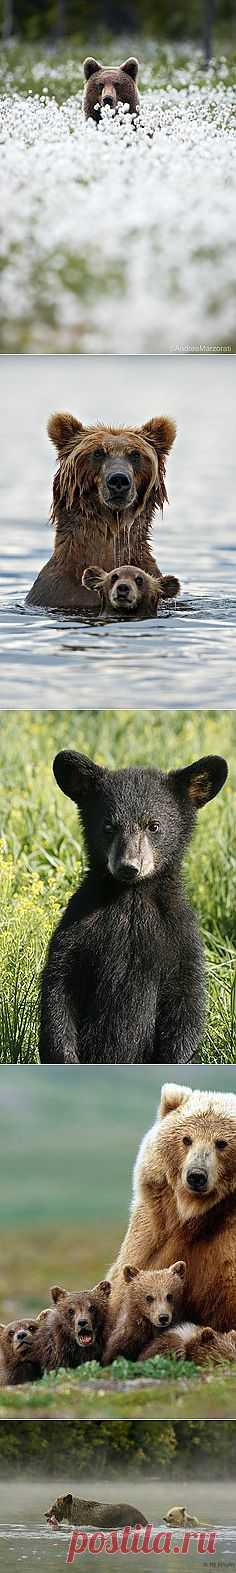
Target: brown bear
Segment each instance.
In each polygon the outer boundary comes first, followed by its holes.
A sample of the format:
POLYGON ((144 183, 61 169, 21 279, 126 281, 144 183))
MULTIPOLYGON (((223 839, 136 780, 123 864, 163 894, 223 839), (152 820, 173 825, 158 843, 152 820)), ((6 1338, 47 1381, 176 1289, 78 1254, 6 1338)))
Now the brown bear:
POLYGON ((200 1522, 195 1516, 189 1515, 185 1506, 176 1506, 168 1511, 164 1518, 164 1522, 173 1527, 200 1527, 200 1522))
POLYGON ((153 1337, 143 1349, 139 1358, 143 1361, 162 1355, 167 1356, 171 1355, 178 1359, 194 1362, 195 1365, 206 1366, 209 1362, 214 1365, 222 1364, 222 1362, 236 1364, 236 1331, 232 1329, 230 1333, 218 1333, 209 1326, 203 1327, 192 1323, 182 1323, 164 1334, 159 1333, 157 1338, 153 1337))
MULTIPOLYGON (((106 1343, 102 1362, 105 1365, 110 1363, 120 1354, 133 1361, 138 1359, 147 1343, 152 1354, 152 1339, 154 1343, 154 1352, 158 1352, 158 1336, 171 1327, 181 1309, 186 1271, 185 1261, 180 1261, 167 1268, 156 1271, 140 1271, 135 1267, 125 1266, 123 1273, 125 1290, 121 1307, 116 1321, 106 1343)), ((182 1343, 179 1350, 182 1354, 182 1343)))
POLYGON ((28 1318, 22 1318, 6 1325, 0 1325, 0 1386, 21 1384, 32 1381, 36 1381, 42 1377, 44 1369, 44 1363, 41 1336, 38 1319, 28 1318))
POLYGON ((83 99, 83 107, 86 120, 91 117, 96 123, 100 122, 102 109, 110 108, 113 112, 117 112, 118 106, 122 104, 128 105, 129 113, 136 116, 139 112, 140 101, 137 85, 139 66, 137 59, 131 57, 120 66, 116 67, 106 67, 93 58, 87 57, 84 62, 84 71, 85 85, 83 99))
POLYGON ((50 1289, 55 1312, 48 1312, 44 1322, 45 1342, 49 1345, 45 1351, 45 1365, 47 1369, 58 1369, 62 1366, 69 1368, 76 1368, 82 1363, 93 1360, 100 1361, 107 1332, 108 1319, 107 1311, 111 1290, 110 1281, 102 1281, 91 1290, 71 1293, 57 1286, 50 1289))
POLYGON ((119 616, 123 618, 131 615, 139 618, 153 617, 164 600, 176 598, 180 590, 179 580, 169 575, 155 577, 138 569, 132 564, 127 564, 123 567, 115 569, 108 574, 102 568, 94 567, 86 568, 82 576, 82 582, 88 589, 98 591, 100 598, 101 612, 112 618, 119 616))
POLYGON ((45 1515, 48 1522, 61 1523, 64 1519, 74 1526, 83 1526, 102 1527, 106 1529, 122 1528, 128 1525, 133 1526, 139 1523, 145 1527, 148 1521, 140 1511, 129 1504, 119 1503, 109 1504, 96 1501, 73 1497, 72 1492, 57 1498, 45 1515))
POLYGON ((167 1083, 162 1090, 159 1116, 143 1140, 137 1158, 134 1175, 134 1192, 129 1227, 117 1260, 109 1274, 112 1284, 112 1312, 113 1318, 123 1301, 123 1271, 126 1264, 151 1269, 169 1266, 174 1256, 186 1259, 185 1318, 220 1332, 230 1332, 236 1326, 236 1094, 202 1091, 167 1083))
POLYGON ((52 519, 56 527, 54 554, 39 574, 26 599, 26 604, 73 612, 83 609, 100 609, 100 598, 97 592, 88 591, 82 581, 84 570, 94 562, 109 573, 128 559, 137 567, 160 578, 160 572, 150 549, 149 537, 151 520, 156 507, 162 512, 167 495, 165 484, 165 460, 174 441, 176 429, 173 421, 165 417, 155 418, 135 429, 94 426, 86 428, 72 416, 61 413, 51 417, 48 424, 48 432, 58 451, 59 463, 53 486, 52 519))

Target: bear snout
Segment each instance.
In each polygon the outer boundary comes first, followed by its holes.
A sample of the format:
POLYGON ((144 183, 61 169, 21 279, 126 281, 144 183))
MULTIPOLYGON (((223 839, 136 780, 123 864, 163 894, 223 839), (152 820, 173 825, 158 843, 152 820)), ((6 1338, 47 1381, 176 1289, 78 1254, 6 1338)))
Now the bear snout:
POLYGON ((205 1191, 208 1186, 208 1171, 206 1167, 192 1166, 186 1173, 186 1180, 187 1184, 192 1191, 198 1193, 205 1191))
POLYGON ((15 1332, 14 1336, 13 1345, 16 1350, 18 1346, 21 1346, 26 1343, 30 1340, 32 1335, 30 1334, 29 1330, 22 1327, 15 1332))
POLYGON ((170 1313, 160 1313, 158 1317, 158 1321, 157 1325, 162 1329, 170 1326, 172 1319, 172 1318, 170 1313))
POLYGON ((76 1318, 75 1323, 75 1335, 78 1343, 82 1346, 89 1345, 93 1342, 94 1338, 92 1323, 87 1317, 80 1316, 76 1318))
POLYGON ((115 86, 111 83, 105 84, 102 90, 101 98, 102 106, 105 107, 110 107, 111 109, 115 109, 117 105, 117 96, 115 86))

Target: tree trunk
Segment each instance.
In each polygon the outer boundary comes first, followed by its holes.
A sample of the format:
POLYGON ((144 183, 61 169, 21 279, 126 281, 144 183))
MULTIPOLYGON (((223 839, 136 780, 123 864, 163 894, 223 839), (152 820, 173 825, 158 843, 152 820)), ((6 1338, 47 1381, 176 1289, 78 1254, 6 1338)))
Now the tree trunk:
POLYGON ((213 28, 215 12, 215 0, 204 0, 203 9, 203 45, 205 66, 208 67, 212 56, 213 48, 213 28))
POLYGON ((6 45, 11 38, 13 29, 13 0, 4 0, 3 13, 3 26, 2 33, 3 41, 6 45))

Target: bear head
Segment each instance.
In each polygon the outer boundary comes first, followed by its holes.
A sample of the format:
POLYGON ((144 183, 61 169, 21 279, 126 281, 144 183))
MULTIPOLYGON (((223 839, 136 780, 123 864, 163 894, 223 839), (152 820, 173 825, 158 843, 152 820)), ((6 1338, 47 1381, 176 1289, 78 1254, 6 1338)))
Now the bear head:
POLYGON ((218 756, 206 757, 185 768, 165 774, 157 769, 134 766, 112 772, 75 752, 64 750, 55 757, 53 768, 56 780, 62 791, 77 803, 83 824, 89 864, 119 884, 129 884, 149 878, 160 877, 169 869, 178 867, 195 822, 196 811, 219 792, 226 778, 227 768, 226 762, 218 756))
POLYGON ((7 1363, 10 1368, 11 1363, 32 1356, 32 1361, 34 1358, 34 1349, 36 1337, 38 1333, 38 1320, 23 1318, 6 1325, 0 1324, 0 1346, 7 1363))
POLYGON ((120 66, 116 67, 106 67, 92 57, 87 57, 84 62, 84 71, 85 85, 83 99, 84 114, 86 119, 91 118, 97 123, 101 120, 102 112, 109 110, 117 113, 118 108, 121 104, 128 106, 130 114, 137 115, 139 108, 139 96, 137 85, 139 66, 137 59, 131 57, 120 66))
POLYGON ((49 1510, 46 1512, 45 1517, 48 1522, 53 1521, 60 1523, 64 1519, 71 1520, 73 1500, 72 1493, 68 1493, 63 1496, 59 1496, 51 1506, 49 1510))
POLYGON ((165 468, 166 458, 174 441, 176 430, 175 423, 167 417, 154 418, 139 428, 117 428, 98 425, 85 427, 71 415, 59 413, 49 418, 48 434, 58 450, 59 468, 54 479, 53 494, 52 519, 58 530, 63 528, 63 535, 72 532, 76 541, 76 534, 84 528, 91 531, 91 541, 94 529, 100 533, 104 542, 109 538, 119 546, 119 558, 131 555, 131 534, 136 520, 142 521, 144 530, 146 520, 150 519, 155 506, 162 511, 167 495, 165 484, 165 468))
POLYGON ((154 577, 131 564, 126 564, 107 574, 102 568, 90 567, 85 569, 82 578, 82 584, 91 590, 98 590, 102 607, 111 608, 113 613, 127 615, 145 610, 146 614, 153 615, 163 600, 174 598, 179 593, 180 587, 178 579, 170 575, 154 577))
POLYGON ((236 1193, 236 1095, 232 1093, 194 1091, 188 1087, 166 1084, 162 1090, 159 1114, 160 1123, 156 1128, 158 1157, 163 1176, 175 1194, 178 1214, 181 1221, 195 1219, 236 1193))
POLYGON ((135 1320, 141 1316, 147 1318, 155 1329, 161 1332, 166 1331, 173 1323, 182 1305, 183 1291, 186 1274, 186 1265, 184 1261, 177 1261, 168 1268, 157 1270, 144 1270, 126 1265, 123 1271, 125 1283, 128 1288, 128 1310, 135 1316, 135 1320))
POLYGON ((111 1291, 110 1281, 104 1280, 89 1291, 83 1291, 75 1293, 70 1293, 57 1286, 51 1287, 51 1294, 61 1328, 65 1337, 65 1343, 75 1342, 81 1355, 88 1359, 92 1359, 96 1357, 94 1353, 99 1335, 101 1335, 105 1322, 107 1304, 111 1291))

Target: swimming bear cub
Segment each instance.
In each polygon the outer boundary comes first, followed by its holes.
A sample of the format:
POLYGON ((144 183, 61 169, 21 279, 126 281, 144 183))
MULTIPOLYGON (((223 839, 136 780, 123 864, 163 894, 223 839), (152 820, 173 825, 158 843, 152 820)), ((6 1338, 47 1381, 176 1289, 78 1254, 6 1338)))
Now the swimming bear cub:
POLYGON ((172 770, 167 774, 155 768, 131 767, 111 772, 78 753, 62 750, 54 760, 54 775, 62 791, 76 802, 82 818, 89 868, 77 892, 73 895, 51 941, 42 982, 40 1058, 43 1063, 111 1062, 115 1063, 188 1061, 198 1047, 204 1024, 204 970, 202 949, 195 918, 182 893, 181 861, 195 824, 196 810, 218 794, 227 776, 227 762, 218 756, 205 757, 183 769, 172 770))

